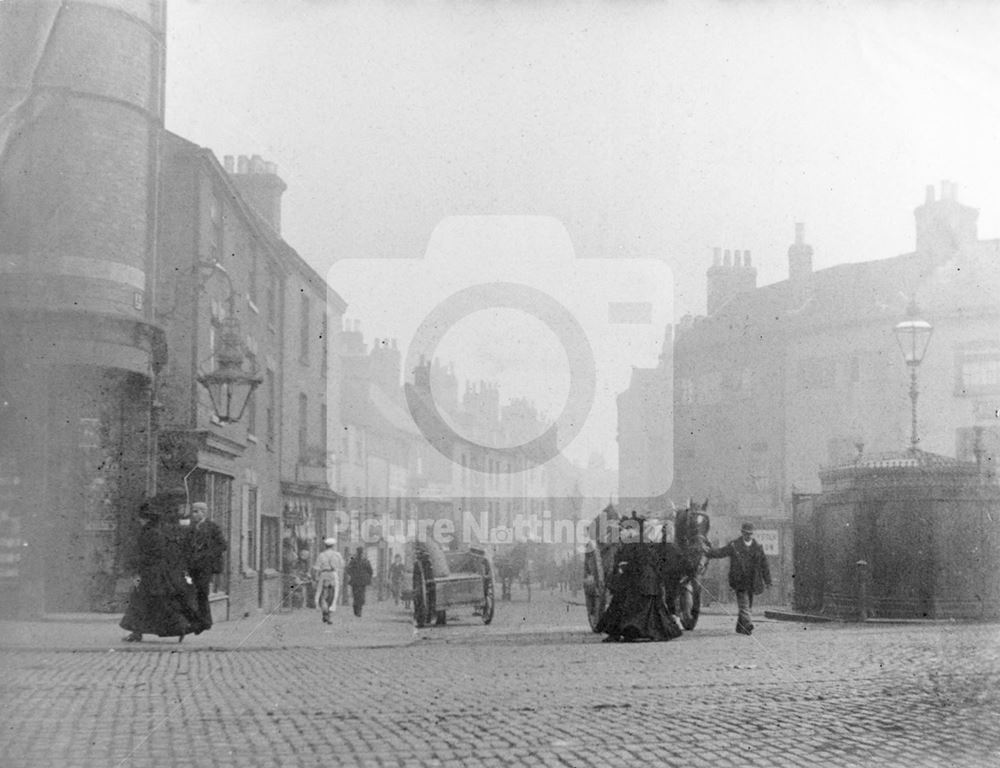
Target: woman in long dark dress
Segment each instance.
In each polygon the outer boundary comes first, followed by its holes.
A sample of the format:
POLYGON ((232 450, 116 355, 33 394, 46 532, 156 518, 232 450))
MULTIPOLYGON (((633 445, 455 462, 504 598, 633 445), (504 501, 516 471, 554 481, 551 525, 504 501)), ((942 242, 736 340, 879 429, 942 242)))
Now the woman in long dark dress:
POLYGON ((188 581, 184 570, 183 557, 177 537, 170 534, 169 504, 155 499, 143 505, 138 514, 142 528, 138 536, 133 570, 138 575, 138 584, 132 589, 127 610, 119 625, 131 633, 123 639, 128 642, 140 642, 144 633, 167 637, 177 636, 181 642, 185 635, 199 629, 196 616, 193 587, 188 581))
POLYGON ((663 598, 663 571, 662 554, 659 547, 638 543, 621 544, 615 560, 615 569, 607 584, 612 593, 612 599, 596 630, 607 634, 606 642, 647 640, 666 641, 680 636, 684 632, 668 610, 663 598))

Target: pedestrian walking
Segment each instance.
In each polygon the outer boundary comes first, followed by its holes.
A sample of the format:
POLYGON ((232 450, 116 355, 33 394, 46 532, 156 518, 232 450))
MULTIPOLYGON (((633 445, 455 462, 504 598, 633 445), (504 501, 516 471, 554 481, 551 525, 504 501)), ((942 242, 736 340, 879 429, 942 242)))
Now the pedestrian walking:
POLYGON ((389 570, 390 587, 395 606, 399 604, 405 567, 400 554, 396 554, 389 570))
POLYGON ((711 548, 705 553, 708 558, 730 558, 729 585, 736 592, 738 611, 736 633, 750 635, 754 627, 751 618, 751 612, 754 596, 762 593, 765 587, 771 587, 771 578, 766 556, 760 543, 754 539, 754 525, 748 522, 742 525, 740 537, 733 540, 721 548, 711 548))
POLYGON ((358 547, 347 566, 347 582, 351 586, 353 601, 354 616, 361 617, 363 607, 365 603, 365 595, 367 587, 371 584, 373 572, 372 566, 365 553, 363 547, 358 547))
POLYGON ((188 572, 194 587, 199 624, 202 631, 210 628, 213 624, 209 597, 212 577, 223 572, 227 543, 220 526, 207 518, 208 507, 206 502, 195 502, 191 507, 190 521, 185 538, 186 562, 188 572))
POLYGON ((131 633, 122 639, 127 642, 141 642, 145 633, 166 637, 178 637, 180 643, 188 633, 200 631, 195 603, 193 586, 188 580, 184 565, 184 555, 180 545, 180 527, 177 521, 177 509, 185 500, 184 494, 166 493, 149 500, 140 507, 137 515, 141 528, 137 537, 131 569, 135 575, 127 609, 119 625, 131 633))
POLYGON ((316 584, 316 606, 321 611, 323 623, 332 623, 330 614, 336 610, 336 606, 340 591, 341 573, 344 568, 343 558, 335 549, 336 539, 331 537, 324 540, 324 549, 317 557, 312 570, 313 580, 316 584))

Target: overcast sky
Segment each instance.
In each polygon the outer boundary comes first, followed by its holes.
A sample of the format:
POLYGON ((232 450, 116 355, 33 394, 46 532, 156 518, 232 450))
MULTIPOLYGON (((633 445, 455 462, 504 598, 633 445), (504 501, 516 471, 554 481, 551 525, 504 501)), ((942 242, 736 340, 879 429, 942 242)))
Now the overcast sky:
MULTIPOLYGON (((259 154, 276 164, 288 186, 283 205, 283 237, 324 276, 340 258, 423 258, 436 226, 447 217, 488 214, 548 216, 564 224, 577 257, 660 258, 673 276, 669 315, 704 312, 704 277, 713 246, 752 251, 761 284, 784 280, 795 221, 804 221, 816 267, 888 257, 914 248, 913 208, 922 203, 925 186, 947 179, 958 184, 959 200, 980 209, 980 237, 1000 237, 1000 4, 984 2, 800 3, 783 2, 445 3, 360 3, 295 0, 170 0, 168 8, 167 128, 222 155, 259 154)), ((399 332, 365 323, 365 332, 377 336, 399 332)))

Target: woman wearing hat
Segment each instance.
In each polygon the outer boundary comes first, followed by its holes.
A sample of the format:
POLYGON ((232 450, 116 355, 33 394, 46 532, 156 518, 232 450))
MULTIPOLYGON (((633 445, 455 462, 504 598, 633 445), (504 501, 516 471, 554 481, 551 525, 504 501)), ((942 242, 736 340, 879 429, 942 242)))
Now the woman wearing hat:
POLYGON ((127 642, 140 642, 144 633, 167 637, 177 636, 181 642, 186 634, 197 630, 193 588, 186 576, 183 558, 175 535, 170 534, 167 527, 176 525, 173 519, 184 500, 175 494, 166 493, 150 499, 141 506, 137 516, 142 527, 137 538, 133 568, 138 580, 130 595, 128 608, 119 625, 131 633, 123 639, 127 642))
POLYGON ((322 614, 322 622, 331 624, 330 613, 336 610, 336 603, 340 593, 341 573, 344 568, 344 558, 335 550, 336 539, 331 537, 324 540, 324 550, 318 555, 313 567, 313 579, 316 583, 316 603, 322 614))
POLYGON ((708 558, 730 557, 729 584, 736 593, 738 609, 736 633, 750 635, 753 630, 751 611, 754 595, 762 593, 765 587, 771 587, 771 578, 766 556, 760 543, 754 540, 754 527, 752 523, 747 522, 742 525, 740 537, 717 549, 710 549, 705 553, 708 558))

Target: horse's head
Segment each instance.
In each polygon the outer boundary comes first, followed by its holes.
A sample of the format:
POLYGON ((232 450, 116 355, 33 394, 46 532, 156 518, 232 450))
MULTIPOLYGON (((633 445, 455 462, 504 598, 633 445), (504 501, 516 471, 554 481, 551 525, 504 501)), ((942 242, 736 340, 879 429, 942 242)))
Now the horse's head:
POLYGON ((704 553, 710 546, 708 535, 710 524, 710 518, 706 512, 708 505, 708 499, 700 505, 690 502, 687 508, 676 511, 674 526, 675 543, 692 570, 696 570, 702 566, 704 553))

